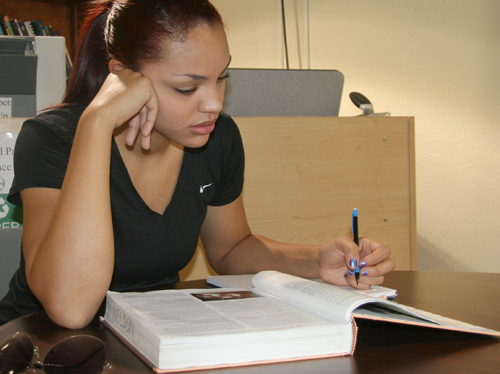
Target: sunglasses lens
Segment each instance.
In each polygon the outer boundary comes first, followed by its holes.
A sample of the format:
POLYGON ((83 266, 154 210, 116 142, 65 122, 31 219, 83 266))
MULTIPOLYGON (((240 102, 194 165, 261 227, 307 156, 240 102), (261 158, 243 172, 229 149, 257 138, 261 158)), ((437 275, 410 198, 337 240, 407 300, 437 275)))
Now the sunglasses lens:
POLYGON ((0 374, 9 373, 19 373, 28 369, 31 365, 34 354, 34 346, 32 340, 27 334, 18 332, 7 337, 0 345, 0 374))
POLYGON ((56 345, 50 350, 45 359, 43 365, 44 371, 48 374, 98 374, 102 372, 106 362, 106 353, 105 344, 98 338, 90 336, 74 336, 64 340, 56 345))

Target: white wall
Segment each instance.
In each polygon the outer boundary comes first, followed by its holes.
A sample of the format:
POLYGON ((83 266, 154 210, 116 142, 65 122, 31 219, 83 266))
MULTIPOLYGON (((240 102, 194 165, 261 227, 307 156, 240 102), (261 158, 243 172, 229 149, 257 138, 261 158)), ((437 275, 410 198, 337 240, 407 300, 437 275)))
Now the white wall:
MULTIPOLYGON (((496 116, 500 97, 500 21, 500 1, 494 0, 349 0, 286 0, 286 8, 291 68, 338 69, 346 76, 340 115, 351 116, 361 114, 348 97, 349 92, 358 91, 369 97, 377 111, 389 111, 395 116, 415 116, 416 125, 417 219, 419 269, 500 272, 500 122, 496 116)), ((284 68, 280 0, 213 0, 225 18, 234 67, 284 68)))

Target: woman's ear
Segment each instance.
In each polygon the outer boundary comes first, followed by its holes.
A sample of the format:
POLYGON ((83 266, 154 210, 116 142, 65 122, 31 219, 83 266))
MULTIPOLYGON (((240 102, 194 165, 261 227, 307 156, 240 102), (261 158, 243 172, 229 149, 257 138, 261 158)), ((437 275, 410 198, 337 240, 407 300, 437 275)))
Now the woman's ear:
POLYGON ((108 64, 108 66, 110 73, 117 72, 122 70, 125 68, 124 64, 119 61, 115 59, 111 59, 108 64))

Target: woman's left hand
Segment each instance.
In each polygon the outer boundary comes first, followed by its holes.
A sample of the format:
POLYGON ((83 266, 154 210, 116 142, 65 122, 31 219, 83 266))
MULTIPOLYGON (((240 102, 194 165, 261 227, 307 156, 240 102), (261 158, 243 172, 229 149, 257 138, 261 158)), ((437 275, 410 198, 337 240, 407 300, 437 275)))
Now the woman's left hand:
POLYGON ((384 279, 384 275, 395 269, 395 262, 390 258, 390 249, 380 243, 368 238, 361 238, 359 247, 349 238, 345 237, 341 237, 321 246, 318 256, 319 273, 322 280, 339 285, 344 285, 348 284, 356 288, 367 289, 373 284, 378 285, 383 283, 384 279), (359 266, 361 267, 359 281, 357 284, 354 274, 354 270, 359 266))

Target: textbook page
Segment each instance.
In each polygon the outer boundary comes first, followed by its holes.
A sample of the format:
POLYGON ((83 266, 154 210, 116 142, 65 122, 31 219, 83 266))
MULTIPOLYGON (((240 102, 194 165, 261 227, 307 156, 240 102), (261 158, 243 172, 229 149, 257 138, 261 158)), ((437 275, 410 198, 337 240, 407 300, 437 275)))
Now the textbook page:
POLYGON ((429 314, 420 314, 417 309, 408 307, 389 301, 362 295, 331 286, 325 283, 320 283, 306 279, 275 271, 264 271, 259 273, 254 277, 253 282, 256 289, 267 293, 295 306, 311 312, 316 311, 321 314, 330 315, 341 321, 348 321, 351 315, 356 310, 361 306, 376 305, 394 311, 398 314, 402 313, 420 320, 436 324, 442 324, 431 318, 429 314))
MULTIPOLYGON (((255 274, 242 274, 240 275, 219 275, 207 277, 207 284, 218 287, 225 288, 253 288, 252 280, 255 274)), ((394 298, 397 296, 397 290, 391 288, 387 288, 382 286, 372 285, 370 289, 367 290, 357 289, 350 286, 340 286, 331 284, 319 279, 310 279, 316 282, 327 284, 332 287, 343 289, 352 292, 377 298, 381 297, 394 298)))
POLYGON ((123 305, 123 311, 132 308, 134 312, 156 328, 161 327, 162 335, 190 336, 213 335, 223 333, 262 331, 270 329, 278 330, 298 324, 306 326, 325 325, 324 321, 273 298, 265 298, 258 293, 250 290, 233 289, 215 290, 200 289, 198 290, 176 290, 154 291, 143 293, 115 293, 111 291, 109 293, 117 304, 123 305), (259 318, 255 318, 255 314, 259 314, 259 318))
POLYGON ((383 302, 383 300, 360 294, 326 284, 306 279, 275 271, 263 271, 256 274, 253 279, 253 284, 257 290, 263 291, 292 305, 308 312, 332 317, 339 321, 348 322, 351 318, 351 312, 359 306, 367 303, 378 302, 383 302))
POLYGON ((500 336, 500 332, 495 331, 452 319, 386 300, 364 296, 329 285, 274 271, 264 271, 255 276, 253 282, 256 289, 262 290, 291 304, 311 312, 315 310, 321 313, 330 314, 341 320, 348 320, 349 316, 361 318, 438 328, 500 336))
POLYGON ((500 332, 464 322, 439 315, 408 306, 397 304, 397 307, 391 308, 387 305, 381 306, 374 304, 369 304, 359 307, 353 311, 353 316, 357 318, 385 321, 414 325, 424 326, 464 332, 478 333, 485 335, 500 336, 500 332))
POLYGON ((256 290, 226 289, 201 289, 199 290, 176 290, 154 291, 142 293, 121 293, 108 291, 106 311, 104 320, 154 365, 160 368, 181 368, 188 364, 195 367, 211 365, 218 365, 257 361, 276 360, 326 355, 344 355, 353 352, 355 341, 355 327, 350 323, 331 322, 305 312, 273 298, 265 297, 256 290))

